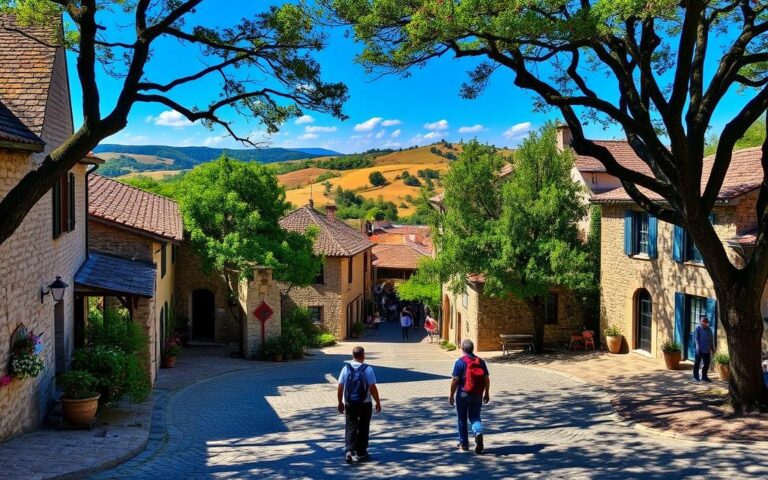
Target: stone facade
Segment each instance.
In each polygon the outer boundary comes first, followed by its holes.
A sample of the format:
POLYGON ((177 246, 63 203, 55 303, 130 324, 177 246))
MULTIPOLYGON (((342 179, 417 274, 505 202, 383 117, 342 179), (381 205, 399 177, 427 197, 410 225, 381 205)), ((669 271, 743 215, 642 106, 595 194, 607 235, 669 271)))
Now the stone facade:
MULTIPOLYGON (((693 262, 676 263, 672 258, 673 236, 673 225, 659 221, 657 239, 658 258, 652 259, 640 256, 627 256, 624 251, 624 211, 633 207, 627 205, 606 204, 602 206, 601 257, 601 330, 610 325, 617 325, 622 331, 626 340, 625 349, 634 350, 638 348, 637 294, 643 290, 648 292, 652 304, 651 329, 651 347, 647 354, 657 358, 663 358, 660 348, 663 341, 675 339, 675 293, 715 299, 716 295, 711 278, 702 264, 693 262)), ((741 197, 735 202, 726 206, 719 205, 714 208, 715 229, 719 237, 724 240, 756 227, 756 220, 753 214, 757 191, 741 197)), ((716 342, 718 350, 727 350, 724 331, 718 324, 716 342)), ((737 266, 744 263, 738 249, 728 247, 727 251, 732 262, 737 266)), ((763 294, 763 316, 768 318, 768 291, 763 294)), ((764 335, 763 343, 768 347, 768 335, 764 335)))
POLYGON ((272 279, 272 269, 255 269, 252 280, 240 280, 239 285, 239 302, 240 306, 246 314, 243 331, 243 354, 247 360, 255 357, 264 341, 281 334, 281 294, 279 284, 272 279), (254 312, 263 302, 272 309, 273 314, 263 325, 264 329, 262 337, 262 322, 255 316, 254 312))
MULTIPOLYGON (((469 283, 465 293, 454 293, 449 289, 447 283, 443 285, 443 294, 441 333, 442 338, 457 345, 464 339, 472 340, 478 351, 492 351, 501 350, 500 334, 533 334, 533 315, 525 303, 511 295, 505 298, 493 298, 482 293, 483 284, 469 283)), ((571 292, 556 289, 551 292, 557 295, 557 323, 545 325, 545 346, 558 347, 570 341, 571 334, 579 332, 582 328, 583 322, 579 306, 571 292)))

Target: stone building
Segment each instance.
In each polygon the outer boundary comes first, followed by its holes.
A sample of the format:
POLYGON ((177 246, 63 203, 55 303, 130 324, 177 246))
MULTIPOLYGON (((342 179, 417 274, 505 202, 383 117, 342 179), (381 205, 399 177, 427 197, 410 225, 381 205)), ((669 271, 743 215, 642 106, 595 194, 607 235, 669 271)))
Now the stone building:
POLYGON ((434 254, 430 228, 426 226, 407 226, 393 225, 387 222, 377 222, 375 226, 371 226, 372 232, 369 238, 375 245, 372 250, 373 268, 373 284, 379 284, 390 281, 397 282, 408 280, 413 273, 417 270, 419 262, 426 257, 430 257, 434 254))
MULTIPOLYGON (((86 258, 87 177, 89 164, 98 163, 96 158, 86 158, 71 169, 28 213, 19 227, 0 247, 0 377, 8 374, 12 338, 18 328, 42 335, 44 370, 37 378, 14 381, 0 390, 0 441, 36 428, 45 416, 54 399, 55 385, 54 375, 68 368, 74 349, 75 325, 74 277, 86 258), (51 294, 40 296, 58 276, 68 285, 60 302, 54 301, 51 294)), ((73 126, 65 50, 56 46, 61 43, 61 22, 54 22, 45 27, 28 28, 17 25, 12 17, 0 15, 0 23, 9 28, 0 28, 0 199, 9 193, 28 172, 35 170, 49 153, 63 143, 73 133, 73 126)))
MULTIPOLYGON (((621 328, 626 340, 626 348, 657 358, 661 357, 660 345, 666 340, 674 340, 683 345, 684 358, 692 358, 694 353, 690 334, 698 324, 701 315, 706 315, 714 328, 718 349, 726 349, 724 330, 719 326, 717 301, 712 282, 703 264, 699 251, 682 228, 663 222, 637 207, 622 188, 593 196, 593 203, 602 206, 601 259, 601 327, 613 324, 621 328)), ((734 265, 741 265, 756 241, 757 222, 755 205, 762 180, 761 151, 759 147, 735 152, 711 216, 711 220, 734 265)), ((703 188, 714 160, 710 157, 704 160, 703 188)), ((762 311, 764 319, 768 317, 768 292, 763 294, 762 311)), ((764 334, 764 350, 768 350, 768 334, 764 334)), ((653 200, 660 199, 650 193, 653 200)))
POLYGON ((178 204, 172 200, 99 175, 91 175, 89 183, 89 205, 88 228, 89 258, 77 276, 76 294, 85 298, 96 296, 105 298, 108 303, 120 303, 129 309, 133 321, 143 326, 150 340, 147 350, 147 366, 153 382, 158 369, 166 338, 173 328, 172 323, 178 250, 183 238, 183 226, 178 204))
POLYGON ((314 321, 339 338, 349 337, 353 323, 362 321, 371 298, 372 285, 371 250, 373 246, 366 234, 353 228, 336 218, 334 205, 326 206, 327 215, 317 212, 310 200, 309 204, 290 213, 281 220, 280 224, 285 230, 304 232, 311 226, 317 228, 318 232, 314 247, 315 254, 323 258, 323 268, 312 285, 303 287, 282 284, 283 304, 287 311, 297 307, 308 308, 314 321))

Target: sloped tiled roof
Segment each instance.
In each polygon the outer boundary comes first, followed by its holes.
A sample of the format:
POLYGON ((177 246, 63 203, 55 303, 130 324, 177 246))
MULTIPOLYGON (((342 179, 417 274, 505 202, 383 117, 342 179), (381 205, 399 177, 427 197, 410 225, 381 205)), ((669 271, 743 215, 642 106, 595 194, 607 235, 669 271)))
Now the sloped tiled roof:
POLYGON ((338 219, 329 217, 320 213, 311 206, 307 205, 291 212, 280 220, 281 227, 289 231, 304 232, 312 225, 316 226, 319 230, 314 246, 315 254, 333 257, 346 257, 353 256, 369 248, 373 245, 364 233, 353 228, 338 219))
MULTIPOLYGON (((624 167, 647 175, 653 175, 647 164, 640 159, 627 141, 605 140, 595 140, 595 144, 606 147, 612 154, 618 163, 624 167)), ((592 157, 579 155, 577 154, 575 160, 575 165, 578 170, 583 173, 592 172, 606 172, 604 165, 599 161, 592 157)))
MULTIPOLYGON (((731 163, 718 196, 718 201, 728 201, 750 192, 759 187, 763 179, 761 162, 762 154, 761 147, 754 147, 733 152, 731 163)), ((619 203, 632 202, 630 197, 622 187, 611 191, 593 196, 592 203, 619 203)), ((714 160, 714 155, 704 158, 701 188, 703 192, 708 180, 714 160)), ((659 201, 663 199, 659 195, 644 188, 639 189, 652 200, 659 201)))
POLYGON ((87 260, 80 268, 75 277, 76 287, 83 287, 110 292, 148 297, 154 296, 156 271, 155 265, 149 262, 137 261, 98 252, 90 252, 87 260))
POLYGON ((16 144, 24 144, 29 145, 30 150, 43 151, 44 142, 16 117, 4 104, 0 103, 0 141, 10 142, 16 144))
POLYGON ((183 225, 178 204, 172 200, 99 175, 89 175, 89 213, 92 217, 142 231, 157 236, 178 241, 183 239, 183 225))
POLYGON ((57 48, 54 44, 59 36, 61 25, 60 19, 56 19, 43 26, 20 26, 11 15, 0 15, 0 101, 16 119, 10 118, 7 112, 0 112, 0 127, 5 135, 20 136, 23 143, 42 143, 39 137, 42 133, 57 48), (18 121, 25 127, 20 132, 18 121))
POLYGON ((728 240, 729 243, 738 245, 744 247, 754 246, 756 244, 758 235, 758 229, 752 229, 752 230, 739 234, 735 236, 728 240))
POLYGON ((408 269, 416 269, 420 260, 427 256, 406 244, 377 244, 372 248, 373 256, 373 265, 379 268, 408 269))

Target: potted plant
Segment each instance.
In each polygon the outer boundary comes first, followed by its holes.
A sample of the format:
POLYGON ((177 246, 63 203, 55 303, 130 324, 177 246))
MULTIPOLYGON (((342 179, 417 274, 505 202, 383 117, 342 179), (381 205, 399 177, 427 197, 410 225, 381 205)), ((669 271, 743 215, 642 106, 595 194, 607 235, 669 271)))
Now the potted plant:
POLYGON ((680 344, 670 340, 668 340, 662 343, 661 347, 664 357, 666 368, 670 370, 677 370, 682 359, 682 348, 680 344))
POLYGON ((618 326, 614 325, 609 325, 605 330, 605 334, 609 352, 613 354, 618 354, 621 350, 623 339, 623 334, 621 330, 618 326))
POLYGON ((283 361, 283 354, 282 343, 280 337, 273 337, 273 338, 266 340, 262 346, 262 357, 266 359, 271 360, 275 362, 279 362, 283 361))
POLYGON ((365 331, 365 325, 361 322, 357 322, 352 325, 351 330, 351 335, 353 338, 357 338, 362 337, 365 331))
POLYGON ((162 359, 162 368, 174 368, 176 361, 176 359, 181 352, 182 348, 182 341, 180 337, 176 335, 171 335, 166 341, 164 353, 162 359))
POLYGON ((61 400, 64 420, 69 423, 77 425, 88 424, 95 418, 97 411, 100 394, 96 393, 97 379, 92 374, 84 370, 71 370, 59 376, 56 382, 64 389, 64 394, 61 400))
POLYGON ((730 375, 729 367, 730 359, 729 354, 724 352, 717 352, 714 356, 715 367, 721 380, 725 381, 729 381, 730 375))

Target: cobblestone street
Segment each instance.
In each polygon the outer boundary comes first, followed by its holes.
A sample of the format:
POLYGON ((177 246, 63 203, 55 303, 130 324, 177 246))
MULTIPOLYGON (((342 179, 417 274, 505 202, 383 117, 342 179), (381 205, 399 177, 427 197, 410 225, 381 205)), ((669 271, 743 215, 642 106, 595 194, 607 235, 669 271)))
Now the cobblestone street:
POLYGON ((482 411, 486 430, 486 454, 460 453, 455 448, 454 412, 447 403, 448 381, 454 356, 431 344, 399 342, 399 328, 386 323, 381 331, 358 342, 366 347, 368 363, 375 367, 384 410, 372 420, 371 462, 349 466, 343 463, 343 417, 335 410, 335 378, 354 345, 351 341, 319 352, 306 360, 275 364, 253 363, 253 367, 205 379, 179 391, 165 405, 164 424, 156 425, 147 450, 129 462, 96 477, 106 479, 179 478, 400 478, 407 477, 456 478, 468 473, 473 478, 734 478, 768 478, 768 447, 751 445, 721 445, 689 442, 644 434, 617 419, 603 396, 591 387, 555 373, 513 364, 491 364, 491 403, 482 411))

